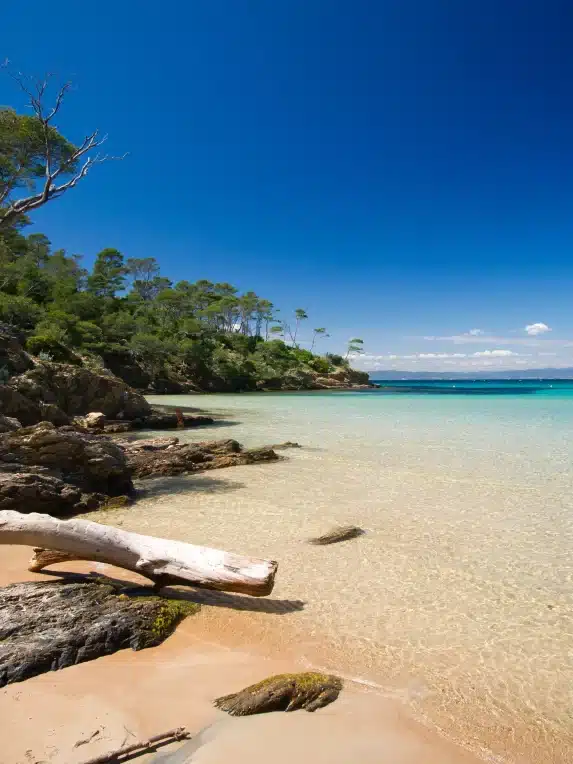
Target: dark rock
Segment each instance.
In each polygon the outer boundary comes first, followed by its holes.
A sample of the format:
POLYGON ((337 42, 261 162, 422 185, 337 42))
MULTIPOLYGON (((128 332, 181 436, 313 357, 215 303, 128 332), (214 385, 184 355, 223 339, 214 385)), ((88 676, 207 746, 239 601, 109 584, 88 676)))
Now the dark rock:
POLYGON ((149 388, 152 380, 151 376, 137 363, 130 351, 126 348, 125 350, 104 350, 102 356, 105 366, 115 375, 132 387, 138 390, 145 390, 149 388))
POLYGON ((129 440, 115 440, 116 444, 127 450, 132 454, 141 451, 161 451, 176 445, 179 443, 179 438, 172 436, 174 437, 160 437, 147 439, 129 440))
POLYGON ((0 473, 6 474, 27 473, 42 475, 46 475, 62 479, 62 472, 56 468, 51 468, 35 465, 28 465, 24 467, 20 464, 16 462, 10 462, 0 461, 0 473))
POLYGON ((11 328, 4 325, 0 325, 0 369, 4 369, 6 374, 10 376, 23 373, 33 366, 33 362, 29 355, 23 350, 20 339, 11 328))
POLYGON ((64 516, 78 511, 78 506, 82 499, 82 494, 80 489, 54 477, 44 474, 26 473, 18 472, 10 474, 0 470, 0 510, 13 510, 24 513, 36 512, 58 516, 64 516))
POLYGON ((115 376, 67 364, 39 362, 32 369, 10 381, 10 386, 32 401, 55 404, 69 416, 85 415, 92 411, 100 412, 110 418, 123 418, 128 420, 147 417, 151 414, 151 407, 144 398, 115 376))
POLYGON ((173 429, 179 427, 180 420, 185 428, 203 426, 213 424, 214 418, 207 416, 183 415, 180 417, 175 413, 154 413, 149 416, 133 420, 132 425, 133 429, 156 429, 160 430, 173 429))
POLYGON ((166 475, 170 476, 207 470, 267 461, 275 461, 279 459, 276 453, 270 448, 243 450, 238 442, 233 440, 223 440, 171 445, 160 449, 139 449, 134 443, 124 442, 122 444, 126 452, 128 463, 137 479, 166 475))
POLYGON ((71 423, 70 417, 56 405, 51 403, 46 403, 40 402, 39 406, 40 406, 42 421, 46 421, 51 423, 58 427, 68 425, 71 423))
POLYGON ((0 461, 25 465, 38 465, 60 470, 65 481, 77 486, 87 492, 100 492, 109 495, 131 494, 133 490, 129 468, 124 451, 110 439, 102 436, 79 432, 72 427, 55 428, 51 423, 42 422, 36 425, 0 435, 0 461))
POLYGON ((41 421, 42 415, 40 407, 37 403, 29 399, 12 387, 0 384, 0 410, 4 416, 16 418, 22 425, 26 426, 34 424, 41 421))
POLYGON ((20 583, 0 588, 0 687, 51 671, 61 669, 130 647, 137 650, 158 645, 170 635, 182 619, 198 610, 200 606, 185 601, 169 600, 150 595, 151 591, 86 580, 80 576, 67 581, 20 583))
POLYGON ((274 444, 268 447, 274 450, 281 450, 293 449, 303 448, 300 444, 296 442, 287 441, 282 443, 274 444))
POLYGON ((0 413, 0 433, 9 432, 21 428, 21 423, 16 418, 5 416, 0 413))
POLYGON ((342 680, 334 675, 311 672, 275 675, 235 693, 216 699, 214 705, 233 716, 240 716, 279 711, 292 711, 300 709, 312 712, 329 704, 336 700, 343 686, 342 680))
POLYGON ((111 422, 107 421, 103 428, 104 433, 114 434, 130 432, 133 428, 131 422, 113 421, 111 422))

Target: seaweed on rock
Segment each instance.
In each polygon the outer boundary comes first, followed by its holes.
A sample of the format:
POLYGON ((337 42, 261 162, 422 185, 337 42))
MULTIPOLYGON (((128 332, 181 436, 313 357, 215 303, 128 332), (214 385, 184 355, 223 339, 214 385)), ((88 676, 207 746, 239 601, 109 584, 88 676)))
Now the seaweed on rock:
POLYGON ((277 711, 292 711, 300 709, 312 712, 329 704, 336 700, 343 686, 342 680, 337 676, 313 672, 304 672, 275 675, 235 693, 218 698, 214 702, 217 707, 233 716, 240 716, 277 711))

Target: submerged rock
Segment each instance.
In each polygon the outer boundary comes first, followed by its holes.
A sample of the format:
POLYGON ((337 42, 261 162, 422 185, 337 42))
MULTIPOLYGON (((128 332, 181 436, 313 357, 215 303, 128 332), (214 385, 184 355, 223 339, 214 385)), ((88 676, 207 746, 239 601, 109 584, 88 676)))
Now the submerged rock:
POLYGON ((170 600, 150 595, 150 590, 88 580, 84 577, 76 577, 62 581, 20 583, 0 588, 0 687, 50 671, 61 669, 130 647, 135 650, 156 646, 165 640, 185 617, 198 611, 200 605, 178 600, 170 600))
POLYGON ((362 535, 366 532, 362 528, 355 526, 341 526, 333 529, 325 534, 315 538, 309 539, 309 543, 315 545, 326 545, 351 539, 362 535))
POLYGON ((233 440, 221 440, 192 443, 167 445, 162 443, 160 448, 147 447, 141 448, 137 446, 137 441, 131 443, 123 441, 122 445, 126 452, 128 463, 135 478, 144 478, 160 476, 171 476, 187 473, 266 461, 277 461, 280 457, 270 448, 266 448, 243 450, 239 443, 233 440))
POLYGON ((312 712, 329 704, 336 700, 343 686, 342 680, 333 675, 311 672, 275 675, 235 693, 215 699, 215 705, 231 715, 239 716, 278 711, 292 711, 300 709, 312 712))

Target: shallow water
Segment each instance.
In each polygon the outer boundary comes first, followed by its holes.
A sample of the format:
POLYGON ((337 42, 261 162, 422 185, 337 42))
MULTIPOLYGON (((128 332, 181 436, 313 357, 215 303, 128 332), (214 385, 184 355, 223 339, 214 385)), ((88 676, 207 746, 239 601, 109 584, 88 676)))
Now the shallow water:
POLYGON ((230 609, 221 608, 220 622, 236 629, 247 628, 253 639, 268 637, 314 662, 363 678, 400 697, 429 722, 475 750, 493 752, 496 760, 555 763, 573 760, 573 545, 573 396, 566 386, 537 395, 469 396, 337 393, 182 396, 157 396, 153 402, 210 409, 237 424, 182 433, 186 440, 232 437, 249 446, 297 440, 306 448, 286 451, 283 462, 230 469, 187 478, 154 481, 142 502, 108 519, 129 528, 280 560, 277 584, 270 604, 241 612, 242 623, 230 609), (325 547, 308 546, 304 541, 340 523, 361 525, 368 534, 349 542, 325 547))

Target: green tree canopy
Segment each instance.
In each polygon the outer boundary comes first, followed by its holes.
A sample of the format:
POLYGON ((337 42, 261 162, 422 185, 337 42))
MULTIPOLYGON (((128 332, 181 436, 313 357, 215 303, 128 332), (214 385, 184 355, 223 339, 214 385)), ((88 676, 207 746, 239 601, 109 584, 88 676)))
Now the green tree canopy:
POLYGON ((126 269, 124 262, 123 256, 118 250, 111 248, 107 248, 98 253, 91 275, 87 278, 87 285, 88 291, 97 296, 111 298, 115 297, 116 293, 124 289, 126 269))
POLYGON ((105 139, 100 136, 98 130, 92 132, 76 145, 59 132, 53 123, 70 88, 69 82, 56 89, 50 106, 47 102, 49 98, 50 78, 35 80, 16 73, 13 77, 16 84, 26 95, 31 113, 19 114, 11 107, 0 107, 0 228, 4 228, 17 222, 21 217, 63 194, 84 178, 93 166, 110 158, 91 153, 101 146, 105 139))

